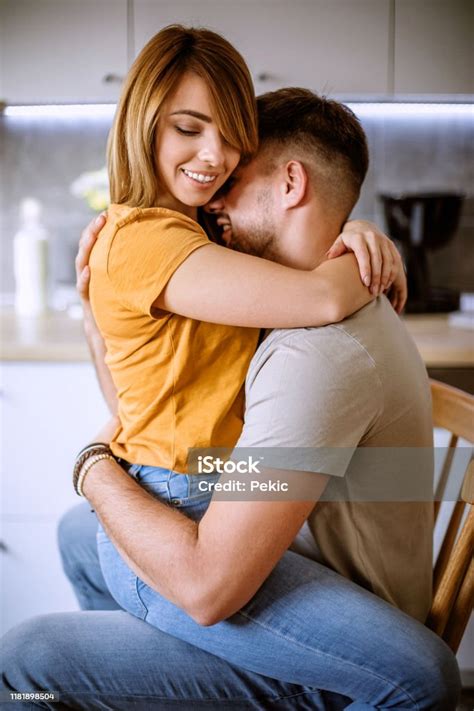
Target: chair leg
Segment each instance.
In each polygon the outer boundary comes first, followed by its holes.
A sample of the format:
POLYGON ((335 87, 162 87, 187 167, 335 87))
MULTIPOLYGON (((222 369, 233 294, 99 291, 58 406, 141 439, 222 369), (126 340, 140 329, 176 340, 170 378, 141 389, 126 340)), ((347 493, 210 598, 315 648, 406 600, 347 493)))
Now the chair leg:
POLYGON ((458 650, 459 646, 473 608, 474 592, 474 562, 471 558, 471 561, 458 594, 457 598, 453 606, 450 617, 443 636, 444 640, 455 654, 458 650))
POLYGON ((442 637, 458 592, 467 569, 470 564, 473 554, 474 509, 471 505, 465 524, 454 549, 444 575, 435 594, 431 610, 426 625, 442 637))
POLYGON ((455 543, 459 528, 466 505, 464 501, 457 501, 451 515, 447 529, 445 533, 442 545, 438 555, 433 575, 433 594, 436 595, 439 585, 448 564, 452 549, 455 543))
POLYGON ((458 438, 455 434, 452 434, 450 440, 445 459, 435 493, 434 516, 434 521, 436 522, 440 507, 440 504, 443 499, 456 449, 458 438))

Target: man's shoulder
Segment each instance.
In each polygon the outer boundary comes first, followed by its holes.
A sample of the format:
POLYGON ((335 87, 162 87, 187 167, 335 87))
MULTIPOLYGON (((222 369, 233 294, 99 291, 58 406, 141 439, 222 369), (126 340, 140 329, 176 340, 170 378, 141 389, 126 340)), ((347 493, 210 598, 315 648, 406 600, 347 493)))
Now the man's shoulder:
POLYGON ((321 327, 311 327, 292 329, 275 329, 271 331, 260 345, 253 358, 251 368, 255 371, 265 368, 280 368, 291 361, 293 364, 309 362, 315 367, 318 363, 324 367, 335 368, 343 362, 353 362, 354 357, 358 362, 371 361, 371 355, 363 341, 357 337, 360 330, 365 331, 369 327, 364 325, 362 329, 355 329, 348 319, 336 324, 331 324, 321 327))
MULTIPOLYGON (((246 408, 244 429, 238 446, 295 447, 317 448, 350 447, 357 445, 380 413, 383 406, 383 389, 371 355, 352 334, 338 324, 321 328, 280 329, 272 331, 261 345, 254 357, 246 380, 246 408)), ((322 465, 318 456, 319 467, 308 471, 327 471, 327 462, 322 465)))
POLYGON ((292 353, 294 357, 303 360, 309 358, 314 362, 323 361, 325 365, 336 367, 342 362, 352 362, 353 367, 358 363, 369 362, 382 365, 388 357, 392 357, 398 352, 408 350, 414 363, 420 360, 413 342, 406 329, 386 298, 382 296, 340 322, 321 327, 313 327, 294 329, 274 329, 261 344, 254 357, 254 364, 257 368, 269 363, 272 358, 275 363, 282 354, 292 353))
POLYGON ((390 305, 387 299, 383 297, 375 300, 348 318, 338 323, 318 328, 276 329, 269 334, 255 354, 248 372, 246 388, 248 396, 261 387, 268 388, 270 382, 286 383, 287 387, 297 387, 302 382, 309 392, 322 394, 327 390, 333 392, 336 383, 339 389, 347 389, 360 392, 363 388, 369 388, 374 396, 377 391, 384 400, 396 397, 396 393, 408 394, 425 385, 426 370, 415 345, 403 324, 390 305))

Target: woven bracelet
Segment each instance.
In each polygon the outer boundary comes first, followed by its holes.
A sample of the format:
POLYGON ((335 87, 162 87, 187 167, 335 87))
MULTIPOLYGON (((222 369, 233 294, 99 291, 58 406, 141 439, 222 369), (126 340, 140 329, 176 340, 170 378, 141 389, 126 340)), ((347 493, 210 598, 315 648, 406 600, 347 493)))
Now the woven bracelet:
POLYGON ((91 457, 97 454, 107 454, 111 457, 115 457, 114 456, 108 444, 102 443, 92 443, 81 450, 77 456, 74 466, 73 473, 73 487, 77 494, 77 484, 80 472, 85 462, 91 457))

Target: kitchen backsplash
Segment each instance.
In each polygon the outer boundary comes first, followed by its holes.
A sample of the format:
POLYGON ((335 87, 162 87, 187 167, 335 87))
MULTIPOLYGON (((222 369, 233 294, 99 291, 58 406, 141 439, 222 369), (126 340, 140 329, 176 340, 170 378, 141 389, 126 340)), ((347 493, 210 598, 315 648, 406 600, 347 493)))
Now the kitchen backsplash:
MULTIPOLYGON (((19 205, 23 197, 35 197, 43 203, 43 220, 50 234, 50 278, 52 287, 74 282, 74 257, 80 232, 94 214, 84 201, 70 194, 70 185, 82 172, 98 170, 104 165, 106 140, 111 120, 105 118, 57 119, 2 116, 0 120, 0 197, 1 293, 6 296, 14 291, 12 238, 18 227, 19 205)), ((369 140, 371 164, 361 197, 353 214, 385 225, 377 192, 457 191, 466 194, 459 230, 451 243, 431 256, 433 284, 459 288, 464 291, 474 291, 474 118, 440 115, 423 117, 373 117, 361 119, 369 140)))

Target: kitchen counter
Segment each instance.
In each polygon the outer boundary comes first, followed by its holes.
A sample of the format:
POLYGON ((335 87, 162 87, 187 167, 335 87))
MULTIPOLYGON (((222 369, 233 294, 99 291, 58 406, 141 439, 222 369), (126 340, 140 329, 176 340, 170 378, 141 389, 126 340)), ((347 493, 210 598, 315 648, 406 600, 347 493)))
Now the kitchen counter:
POLYGON ((82 320, 70 318, 65 312, 53 311, 49 312, 43 316, 33 317, 17 317, 13 308, 1 308, 0 313, 0 327, 1 343, 0 356, 2 361, 17 361, 72 362, 89 361, 90 357, 82 326, 82 320))
POLYGON ((413 338, 426 365, 430 368, 474 368, 474 330, 450 326, 446 314, 421 314, 419 315, 407 315, 403 319, 408 330, 413 338))
MULTIPOLYGON (((91 360, 83 332, 81 320, 72 319, 63 312, 51 312, 41 317, 17 318, 12 308, 0 309, 1 359, 5 361, 86 361, 91 360)), ((474 368, 474 331, 450 326, 446 315, 412 315, 404 317, 404 321, 416 344, 428 368, 474 368)))

